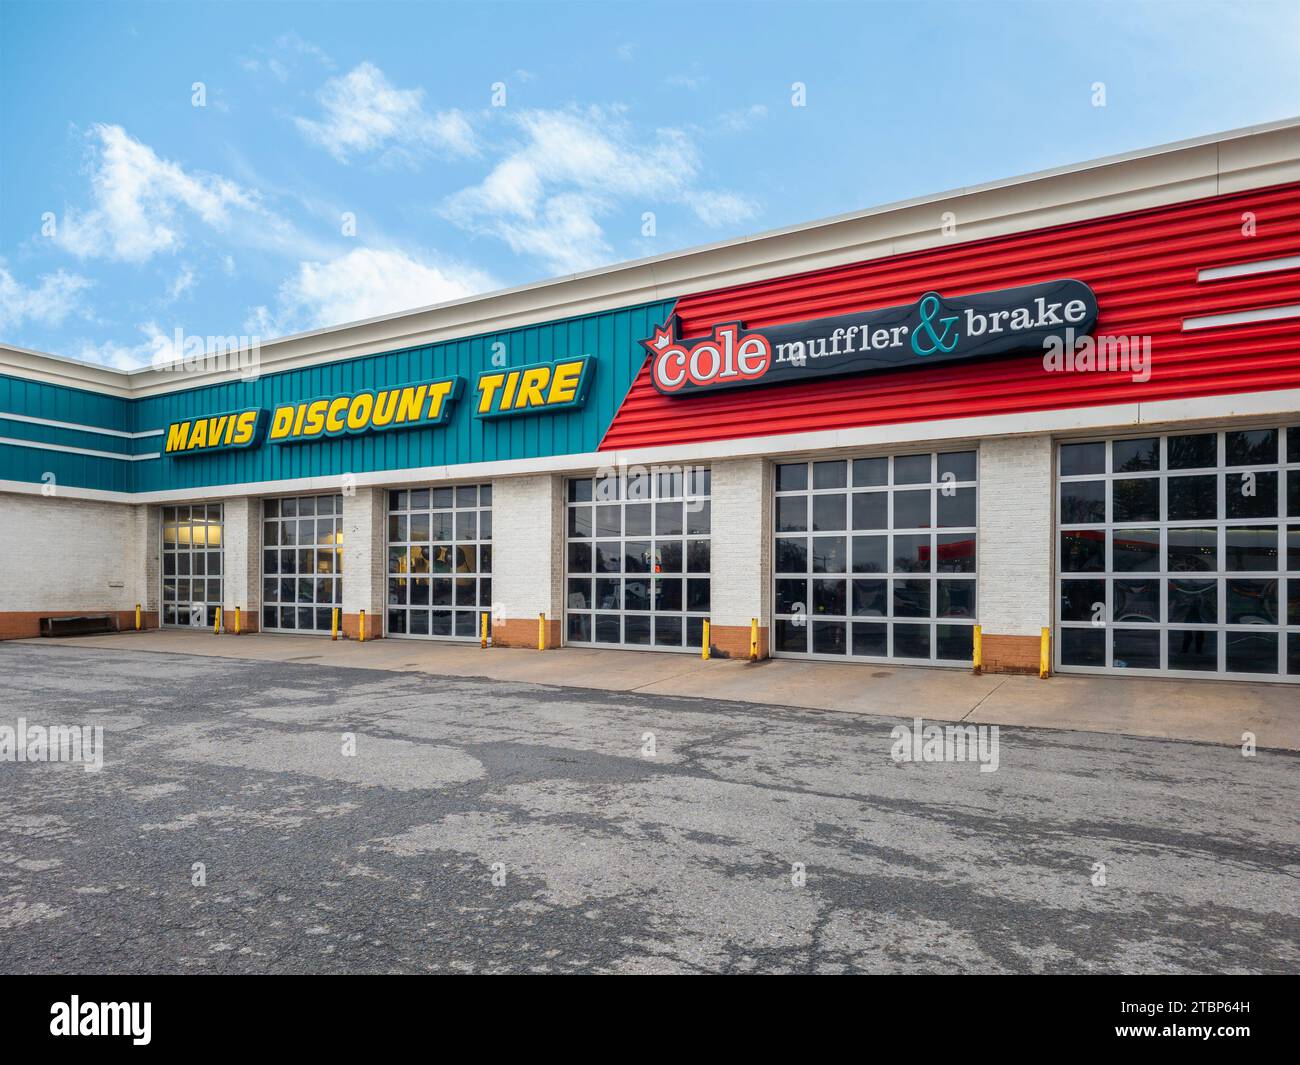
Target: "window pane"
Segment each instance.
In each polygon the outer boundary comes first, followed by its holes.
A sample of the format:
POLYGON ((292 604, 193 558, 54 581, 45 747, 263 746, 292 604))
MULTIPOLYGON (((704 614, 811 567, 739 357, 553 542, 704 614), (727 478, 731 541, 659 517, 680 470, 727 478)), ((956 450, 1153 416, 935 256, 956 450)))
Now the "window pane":
POLYGON ((1160 520, 1159 503, 1159 478, 1141 478, 1116 480, 1112 482, 1112 520, 1116 522, 1155 521, 1160 520))
POLYGON ((1115 440, 1112 445, 1112 471, 1118 473, 1159 469, 1159 438, 1154 437, 1136 440, 1115 440))
POLYGON ((1278 462, 1278 433, 1276 429, 1262 429, 1264 430, 1232 431, 1225 433, 1225 461, 1227 466, 1259 465, 1274 464, 1278 462))
POLYGON ((1062 445, 1059 454, 1060 476, 1099 474, 1105 473, 1105 444, 1101 442, 1062 445))
POLYGON ((803 491, 807 489, 807 466, 804 462, 795 464, 779 464, 776 469, 776 488, 777 492, 792 491, 803 491))
POLYGON ((1171 469, 1195 469, 1212 468, 1217 466, 1217 434, 1204 434, 1168 437, 1167 442, 1168 466, 1171 469))
POLYGON ((1168 520, 1175 521, 1209 519, 1217 519, 1217 477, 1213 475, 1170 477, 1167 483, 1168 509, 1168 520))
POLYGON ((1214 580, 1194 580, 1170 577, 1168 584, 1168 619, 1170 623, 1185 624, 1213 624, 1218 622, 1217 592, 1219 583, 1214 580))
POLYGON ((813 463, 813 488, 818 489, 833 489, 847 487, 847 462, 842 460, 817 462, 813 463))

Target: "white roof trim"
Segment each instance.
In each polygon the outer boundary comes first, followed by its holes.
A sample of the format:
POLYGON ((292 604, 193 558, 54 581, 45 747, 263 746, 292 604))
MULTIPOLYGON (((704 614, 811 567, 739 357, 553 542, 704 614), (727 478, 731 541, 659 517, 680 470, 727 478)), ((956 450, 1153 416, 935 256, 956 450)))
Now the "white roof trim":
MULTIPOLYGON (((1289 119, 910 199, 816 221, 399 313, 265 341, 260 345, 260 372, 264 374, 498 331, 939 246, 955 240, 941 233, 941 213, 955 212, 962 242, 1300 180, 1300 119, 1289 119)), ((146 368, 124 372, 60 356, 0 344, 0 373, 132 398, 248 378, 238 370, 181 372, 146 368)))

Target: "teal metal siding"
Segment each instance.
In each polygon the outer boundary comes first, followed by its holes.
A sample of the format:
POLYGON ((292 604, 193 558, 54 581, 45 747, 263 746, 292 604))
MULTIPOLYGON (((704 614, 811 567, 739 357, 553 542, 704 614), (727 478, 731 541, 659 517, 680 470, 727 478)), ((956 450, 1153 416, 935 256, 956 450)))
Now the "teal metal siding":
POLYGON ((638 342, 671 312, 672 303, 651 304, 274 374, 251 381, 235 381, 130 401, 0 377, 0 436, 62 444, 124 454, 145 454, 163 450, 165 437, 129 439, 3 420, 4 411, 131 432, 165 429, 169 423, 252 407, 266 408, 333 395, 457 375, 466 381, 448 424, 438 428, 388 431, 292 444, 263 443, 260 447, 130 462, 0 445, 0 479, 40 482, 42 472, 53 471, 59 483, 70 486, 145 492, 577 453, 594 452, 642 364, 645 353, 638 342), (474 417, 477 373, 492 368, 493 345, 503 344, 506 369, 583 354, 595 356, 597 369, 582 409, 491 420, 474 417))

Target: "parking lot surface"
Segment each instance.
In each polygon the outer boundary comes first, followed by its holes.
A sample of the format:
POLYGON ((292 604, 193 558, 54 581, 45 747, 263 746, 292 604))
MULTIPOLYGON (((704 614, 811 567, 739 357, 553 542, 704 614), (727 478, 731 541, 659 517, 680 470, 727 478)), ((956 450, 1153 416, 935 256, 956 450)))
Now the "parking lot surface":
POLYGON ((1 724, 103 726, 104 767, 0 760, 0 968, 8 972, 1294 972, 1300 964, 1300 754, 1262 749, 1248 758, 1237 747, 1032 728, 1001 728, 996 772, 969 762, 894 761, 896 718, 461 677, 61 645, 0 644, 1 724))

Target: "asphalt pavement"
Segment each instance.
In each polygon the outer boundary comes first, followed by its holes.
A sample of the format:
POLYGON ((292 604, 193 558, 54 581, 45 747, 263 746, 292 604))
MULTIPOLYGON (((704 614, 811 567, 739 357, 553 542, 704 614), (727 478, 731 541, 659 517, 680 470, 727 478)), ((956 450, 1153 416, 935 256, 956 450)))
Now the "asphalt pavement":
POLYGON ((1234 746, 1018 727, 999 729, 996 772, 973 761, 896 761, 901 718, 459 677, 88 647, 0 643, 0 757, 5 728, 59 725, 103 727, 103 766, 0 760, 0 971, 21 973, 252 972, 1294 972, 1300 969, 1300 754, 1262 748, 1251 758, 1234 746))

